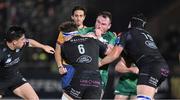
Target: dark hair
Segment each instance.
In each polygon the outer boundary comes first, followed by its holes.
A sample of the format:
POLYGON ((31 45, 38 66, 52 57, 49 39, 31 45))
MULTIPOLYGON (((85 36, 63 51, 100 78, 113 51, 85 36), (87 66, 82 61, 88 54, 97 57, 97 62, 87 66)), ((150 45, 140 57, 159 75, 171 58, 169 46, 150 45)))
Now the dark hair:
POLYGON ((72 15, 74 15, 74 12, 77 10, 81 10, 85 13, 83 14, 86 15, 87 11, 84 7, 80 6, 75 6, 72 10, 72 15))
POLYGON ((11 26, 8 30, 6 34, 5 35, 5 40, 9 42, 12 42, 13 40, 17 40, 22 37, 25 33, 25 29, 19 26, 11 26))
POLYGON ((70 32, 78 30, 77 25, 72 21, 67 21, 63 22, 60 26, 59 24, 59 31, 66 32, 70 32))
POLYGON ((140 14, 133 15, 130 20, 132 28, 133 27, 145 27, 146 22, 147 24, 147 19, 144 15, 143 13, 138 13, 140 14))
POLYGON ((98 16, 103 16, 101 17, 107 18, 108 17, 112 23, 112 14, 110 12, 106 11, 103 11, 99 13, 98 16))

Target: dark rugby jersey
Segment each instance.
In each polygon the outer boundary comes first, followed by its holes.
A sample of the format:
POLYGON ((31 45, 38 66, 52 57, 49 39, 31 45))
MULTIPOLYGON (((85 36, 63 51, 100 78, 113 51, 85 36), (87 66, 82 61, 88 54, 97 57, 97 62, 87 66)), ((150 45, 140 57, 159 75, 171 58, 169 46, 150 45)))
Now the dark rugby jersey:
POLYGON ((125 52, 127 52, 129 56, 133 59, 134 62, 138 64, 137 66, 141 65, 146 64, 153 61, 163 61, 164 63, 164 59, 161 55, 150 33, 143 29, 139 28, 131 28, 128 32, 124 32, 121 37, 122 45, 124 48, 125 52))
POLYGON ((105 52, 106 52, 107 47, 108 46, 98 40, 92 38, 76 36, 74 37, 68 41, 67 41, 62 45, 61 49, 61 53, 64 60, 69 64, 70 64, 75 67, 76 71, 88 70, 89 71, 96 70, 100 69, 98 67, 98 60, 99 56, 102 57, 103 57, 105 52))
POLYGON ((5 79, 11 79, 16 76, 18 71, 18 67, 17 65, 21 60, 22 59, 21 56, 23 52, 22 52, 25 47, 27 47, 27 45, 29 43, 25 43, 27 44, 23 46, 23 48, 19 49, 12 50, 9 48, 8 47, 5 42, 3 43, 1 43, 0 46, 0 80, 5 79))

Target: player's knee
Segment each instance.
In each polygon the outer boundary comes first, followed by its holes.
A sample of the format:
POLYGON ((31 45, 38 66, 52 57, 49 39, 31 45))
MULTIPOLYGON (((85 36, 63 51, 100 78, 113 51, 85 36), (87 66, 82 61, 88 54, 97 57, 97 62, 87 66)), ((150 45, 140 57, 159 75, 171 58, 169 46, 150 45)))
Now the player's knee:
POLYGON ((151 100, 151 97, 150 96, 142 95, 138 95, 137 98, 137 100, 151 100))

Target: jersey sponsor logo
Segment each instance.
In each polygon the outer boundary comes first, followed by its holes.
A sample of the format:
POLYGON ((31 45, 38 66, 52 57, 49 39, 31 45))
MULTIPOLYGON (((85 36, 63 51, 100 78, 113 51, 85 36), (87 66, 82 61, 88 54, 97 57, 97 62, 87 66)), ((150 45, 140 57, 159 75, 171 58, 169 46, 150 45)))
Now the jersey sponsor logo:
POLYGON ((76 62, 81 63, 89 63, 93 60, 92 59, 90 56, 86 55, 83 55, 79 57, 76 61, 76 62))
POLYGON ((157 47, 153 41, 146 40, 148 41, 145 41, 146 46, 147 46, 153 49, 157 49, 157 47))
POLYGON ((12 59, 10 58, 7 59, 5 63, 6 63, 5 67, 8 67, 18 63, 20 60, 19 56, 18 58, 17 58, 12 61, 12 59))
POLYGON ((70 42, 78 42, 85 41, 89 38, 86 37, 84 38, 79 38, 71 39, 70 42))
POLYGON ((89 80, 85 79, 80 79, 80 86, 86 86, 99 87, 100 85, 100 81, 96 80, 87 79, 89 80))

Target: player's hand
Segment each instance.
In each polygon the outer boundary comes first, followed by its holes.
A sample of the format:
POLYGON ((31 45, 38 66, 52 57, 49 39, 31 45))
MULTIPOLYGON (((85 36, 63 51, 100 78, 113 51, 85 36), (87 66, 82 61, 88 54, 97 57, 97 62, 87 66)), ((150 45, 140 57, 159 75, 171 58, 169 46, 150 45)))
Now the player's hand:
POLYGON ((102 65, 101 61, 99 61, 98 66, 101 67, 102 65))
POLYGON ((101 36, 103 33, 104 32, 100 29, 95 29, 95 33, 97 37, 101 37, 101 36))
POLYGON ((67 73, 67 69, 64 67, 59 67, 59 74, 63 75, 63 74, 67 73))
POLYGON ((54 54, 55 52, 54 48, 53 48, 50 46, 46 45, 42 48, 48 53, 54 54))
POLYGON ((135 74, 138 74, 139 73, 139 69, 136 67, 132 67, 134 66, 130 67, 130 71, 135 74))

